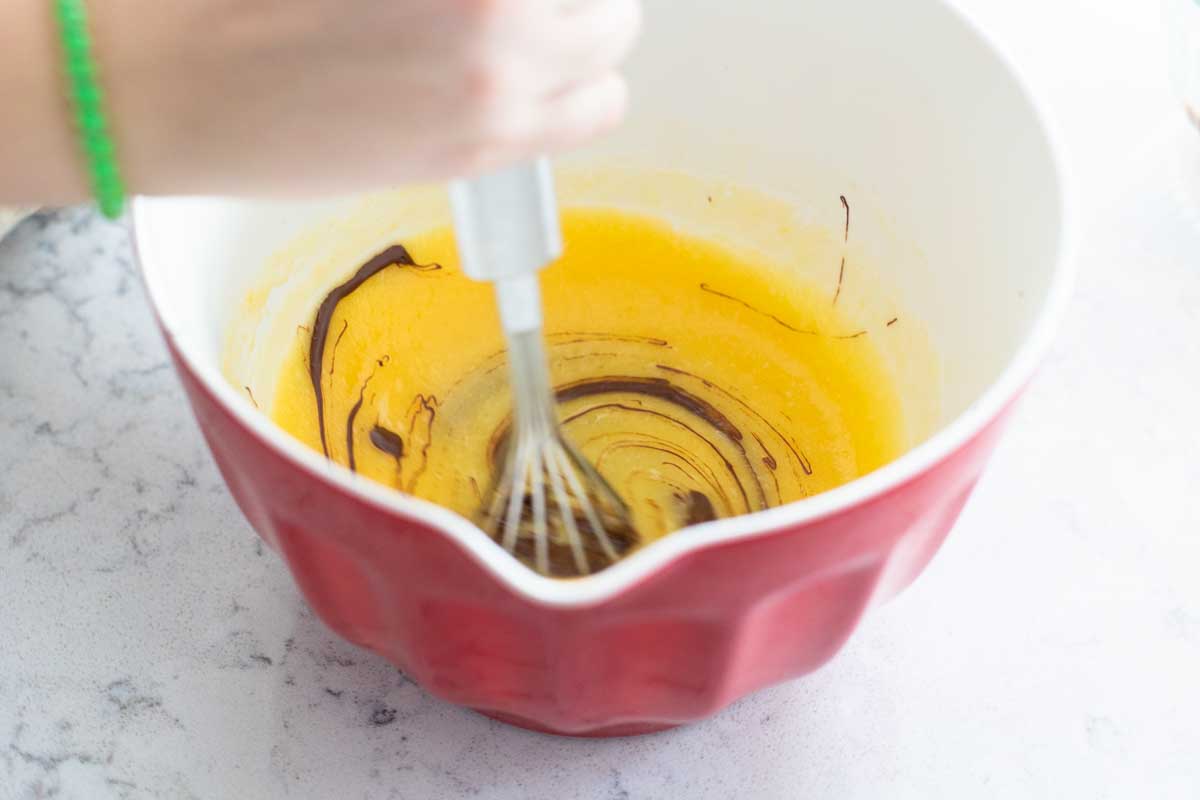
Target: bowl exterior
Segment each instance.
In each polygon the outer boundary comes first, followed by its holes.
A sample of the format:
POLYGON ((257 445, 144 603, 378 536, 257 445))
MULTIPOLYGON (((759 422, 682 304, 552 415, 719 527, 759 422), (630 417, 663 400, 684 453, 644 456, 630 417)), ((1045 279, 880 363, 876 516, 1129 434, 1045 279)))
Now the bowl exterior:
POLYGON ((617 735, 650 731, 702 719, 751 691, 813 671, 837 653, 867 608, 906 587, 925 567, 949 531, 982 470, 1008 413, 1002 414, 950 456, 896 488, 821 519, 716 544, 684 554, 617 595, 587 607, 550 606, 520 594, 434 526, 366 501, 302 467, 238 420, 171 349, 209 448, 239 505, 259 535, 285 559, 308 603, 330 628, 347 639, 387 658, 436 696, 524 727, 567 735, 617 735))

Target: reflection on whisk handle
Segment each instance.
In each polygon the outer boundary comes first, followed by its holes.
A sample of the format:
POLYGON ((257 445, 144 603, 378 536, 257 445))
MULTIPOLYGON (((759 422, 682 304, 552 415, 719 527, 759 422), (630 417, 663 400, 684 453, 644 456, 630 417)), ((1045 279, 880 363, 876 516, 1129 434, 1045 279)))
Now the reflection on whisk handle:
POLYGON ((453 182, 450 187, 450 200, 462 270, 472 279, 494 283, 504 331, 530 331, 542 327, 541 300, 536 273, 562 254, 563 245, 550 164, 545 158, 512 166, 489 174, 453 182))
POLYGON ((532 162, 511 166, 489 174, 453 182, 450 187, 450 198, 457 244, 463 271, 474 280, 493 281, 536 272, 560 256, 563 248, 562 237, 550 163, 545 158, 532 162))

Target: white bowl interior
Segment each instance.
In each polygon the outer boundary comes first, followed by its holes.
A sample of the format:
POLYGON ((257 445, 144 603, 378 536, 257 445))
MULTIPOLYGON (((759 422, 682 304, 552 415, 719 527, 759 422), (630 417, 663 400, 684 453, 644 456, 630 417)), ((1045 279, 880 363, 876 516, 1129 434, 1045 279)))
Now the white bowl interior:
MULTIPOLYGON (((634 97, 630 120, 620 131, 570 161, 641 169, 672 170, 751 187, 787 202, 799 221, 836 227, 841 225, 840 194, 854 200, 853 244, 900 306, 921 321, 942 361, 940 428, 963 419, 991 393, 992 414, 1027 377, 1034 361, 1030 349, 1044 346, 1046 323, 1064 293, 1065 208, 1060 169, 1042 119, 1012 70, 968 24, 937 0, 845 0, 835 3, 746 0, 733 7, 722 0, 648 1, 645 37, 628 71, 634 97)), ((307 202, 254 202, 208 199, 141 199, 135 206, 136 234, 149 291, 165 325, 195 369, 239 412, 249 414, 249 406, 219 376, 226 330, 266 261, 314 223, 354 208, 354 198, 307 202)), ((907 470, 955 446, 937 435, 907 470)), ((853 491, 827 502, 851 502, 853 491)), ((895 470, 874 483, 898 479, 895 470)), ((971 433, 963 422, 958 438, 971 433)))

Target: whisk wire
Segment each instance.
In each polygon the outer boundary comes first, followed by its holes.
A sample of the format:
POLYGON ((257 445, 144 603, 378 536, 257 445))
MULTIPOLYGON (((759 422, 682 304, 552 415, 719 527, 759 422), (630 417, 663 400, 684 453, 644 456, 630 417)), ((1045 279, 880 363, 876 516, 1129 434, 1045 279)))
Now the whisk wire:
MULTIPOLYGON (((575 495, 580 501, 580 508, 588 522, 590 528, 599 543, 606 557, 615 562, 619 556, 581 481, 572 468, 567 464, 568 458, 565 453, 559 452, 563 467, 563 472, 575 495)), ((593 476, 594 469, 585 461, 579 460, 578 465, 593 486, 605 486, 603 479, 597 473, 593 476)), ((619 504, 615 497, 611 499, 619 504)))
POLYGON ((533 528, 535 544, 535 556, 537 569, 544 574, 549 573, 549 539, 547 530, 546 503, 543 468, 541 454, 537 447, 532 447, 529 468, 531 473, 532 483, 533 517, 533 528))
POLYGON ((493 510, 489 515, 489 528, 497 521, 500 508, 507 498, 508 506, 502 529, 503 537, 501 544, 509 553, 514 553, 519 534, 527 483, 527 466, 530 462, 525 452, 532 446, 526 437, 521 437, 509 467, 510 475, 506 478, 513 483, 509 494, 497 492, 494 497, 493 510))
MULTIPOLYGON (((548 441, 545 446, 547 461, 557 461, 557 464, 548 464, 547 472, 559 509, 559 516, 578 571, 582 574, 588 574, 590 570, 581 539, 575 520, 575 509, 568 499, 563 483, 563 474, 570 474, 570 466, 556 441, 548 441)), ((587 504, 587 499, 577 492, 576 496, 581 506, 587 504)))
POLYGON ((528 331, 507 332, 513 409, 513 424, 505 465, 483 518, 485 527, 507 552, 527 560, 539 573, 587 575, 619 559, 623 548, 618 548, 605 522, 611 519, 620 534, 630 537, 627 509, 596 470, 562 437, 540 329, 528 331))

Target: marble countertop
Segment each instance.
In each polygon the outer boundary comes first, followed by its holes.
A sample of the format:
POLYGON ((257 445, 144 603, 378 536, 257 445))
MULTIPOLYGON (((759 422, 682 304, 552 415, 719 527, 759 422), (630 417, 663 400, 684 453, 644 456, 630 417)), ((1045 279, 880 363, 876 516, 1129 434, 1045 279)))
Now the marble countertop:
POLYGON ((527 798, 1195 797, 1200 796, 1200 235, 1200 216, 1181 201, 1173 147, 1188 136, 1167 90, 1155 4, 1072 0, 1020 5, 964 0, 961 4, 995 34, 1050 98, 1071 149, 1084 195, 1080 285, 1060 339, 945 549, 911 590, 870 616, 840 655, 816 675, 748 697, 706 723, 647 738, 603 741, 560 740, 516 730, 434 700, 385 663, 336 639, 306 610, 281 563, 260 545, 226 492, 196 429, 146 307, 124 232, 81 209, 41 214, 0 242, 0 798, 446 797, 527 798))

